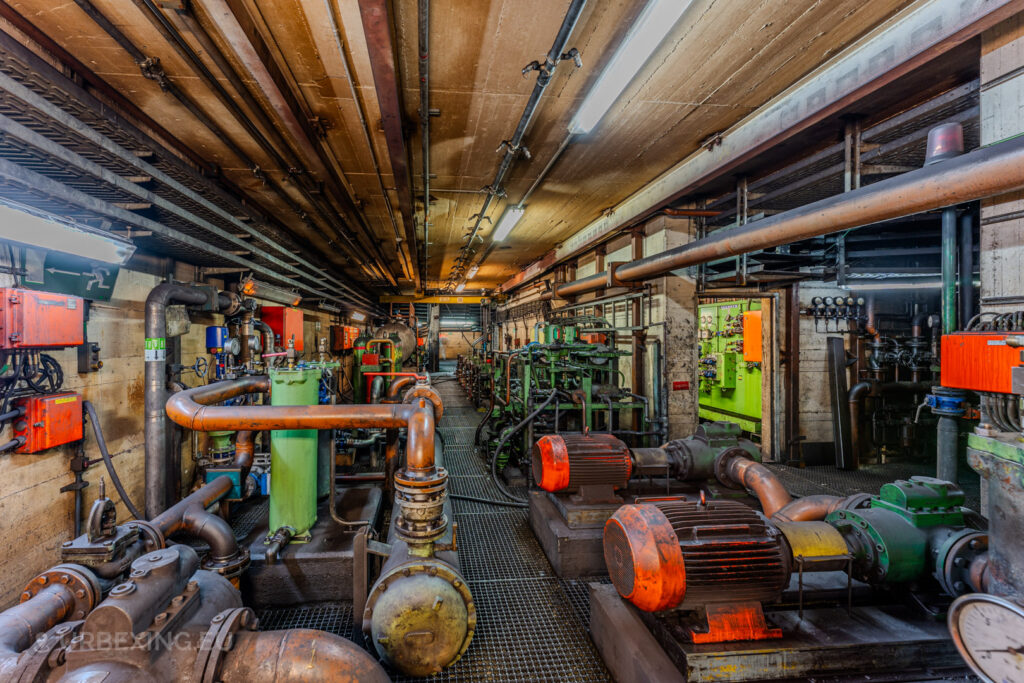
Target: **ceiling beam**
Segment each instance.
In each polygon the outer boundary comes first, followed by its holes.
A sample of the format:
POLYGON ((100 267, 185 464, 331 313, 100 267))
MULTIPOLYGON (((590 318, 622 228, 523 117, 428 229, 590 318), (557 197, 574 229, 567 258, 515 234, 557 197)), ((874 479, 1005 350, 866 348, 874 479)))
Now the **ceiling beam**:
POLYGON ((415 254, 418 262, 417 268, 422 287, 426 287, 426 266, 422 258, 422 250, 417 248, 417 237, 414 216, 412 188, 409 165, 409 157, 405 138, 399 80, 396 66, 391 21, 387 0, 359 0, 358 4, 372 69, 375 89, 381 114, 381 123, 385 137, 391 165, 410 254, 415 254))

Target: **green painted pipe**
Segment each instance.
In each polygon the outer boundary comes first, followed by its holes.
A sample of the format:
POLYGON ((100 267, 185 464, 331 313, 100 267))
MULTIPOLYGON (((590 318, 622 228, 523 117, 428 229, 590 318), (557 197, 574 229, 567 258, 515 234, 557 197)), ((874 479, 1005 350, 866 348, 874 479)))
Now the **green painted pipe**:
MULTIPOLYGON (((273 430, 271 434, 271 476, 269 514, 269 529, 271 534, 283 527, 290 527, 295 530, 294 537, 302 537, 316 522, 317 492, 318 435, 316 430, 273 430)), ((271 368, 271 406, 317 405, 322 368, 271 368)))
POLYGON ((943 209, 941 223, 942 320, 943 335, 948 335, 956 331, 956 291, 958 242, 957 235, 957 210, 953 207, 943 209))

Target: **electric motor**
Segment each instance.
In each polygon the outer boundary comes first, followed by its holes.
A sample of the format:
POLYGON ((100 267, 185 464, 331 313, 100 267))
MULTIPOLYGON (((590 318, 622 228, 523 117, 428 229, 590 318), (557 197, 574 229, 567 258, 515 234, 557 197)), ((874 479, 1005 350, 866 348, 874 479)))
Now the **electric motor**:
POLYGON ((632 468, 629 448, 620 440, 610 434, 593 434, 563 433, 542 436, 533 447, 533 474, 538 486, 549 492, 577 491, 581 486, 611 486, 614 490, 627 487, 632 468))
POLYGON ((606 523, 604 531, 604 555, 611 579, 620 594, 641 609, 651 612, 678 608, 692 610, 709 603, 776 600, 788 584, 791 571, 791 556, 779 531, 759 513, 744 504, 733 501, 692 502, 681 499, 667 499, 654 502, 621 507, 606 523))

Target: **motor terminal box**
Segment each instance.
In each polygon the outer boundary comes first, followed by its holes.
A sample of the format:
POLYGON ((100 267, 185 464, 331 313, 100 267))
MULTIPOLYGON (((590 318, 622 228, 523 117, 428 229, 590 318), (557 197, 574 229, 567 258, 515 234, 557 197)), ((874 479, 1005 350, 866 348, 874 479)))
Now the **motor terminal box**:
POLYGON ((1024 335, 994 332, 959 332, 943 336, 941 342, 941 383, 943 387, 969 390, 978 392, 1013 393, 1012 369, 1022 364, 1020 344, 1024 344, 1024 335))
POLYGON ((84 343, 84 300, 76 296, 13 288, 0 288, 0 349, 55 348, 78 346, 84 343))
POLYGON ((296 308, 281 306, 261 306, 261 319, 272 329, 275 339, 275 345, 284 349, 288 349, 288 340, 294 336, 296 351, 303 352, 303 316, 302 311, 296 308))
POLYGON ((24 415, 13 422, 13 437, 24 439, 24 443, 15 450, 19 453, 35 453, 83 439, 82 397, 73 391, 55 394, 30 396, 17 399, 13 402, 14 408, 24 408, 24 415))

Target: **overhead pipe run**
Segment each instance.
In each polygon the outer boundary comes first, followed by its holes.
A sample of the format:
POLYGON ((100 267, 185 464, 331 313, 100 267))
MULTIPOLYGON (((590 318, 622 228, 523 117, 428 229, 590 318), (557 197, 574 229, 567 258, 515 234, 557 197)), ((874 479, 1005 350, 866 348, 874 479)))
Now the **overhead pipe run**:
POLYGON ((520 153, 529 154, 523 146, 523 138, 538 108, 542 96, 560 62, 564 59, 573 59, 578 67, 581 63, 577 51, 566 52, 566 46, 586 4, 586 0, 572 0, 553 43, 542 64, 536 61, 525 67, 522 74, 527 75, 531 70, 536 70, 539 75, 512 137, 501 144, 505 152, 498 170, 488 190, 484 203, 476 217, 475 223, 463 248, 463 253, 460 259, 461 267, 454 269, 446 289, 453 289, 457 280, 461 278, 469 262, 475 240, 495 198, 503 194, 502 184, 515 159, 520 153))
POLYGON ((893 177, 783 213, 733 228, 718 231, 707 237, 661 253, 626 263, 592 276, 556 286, 555 292, 561 299, 617 285, 641 281, 667 274, 677 269, 853 228, 987 198, 1024 187, 1024 138, 1017 137, 952 159, 893 177))

